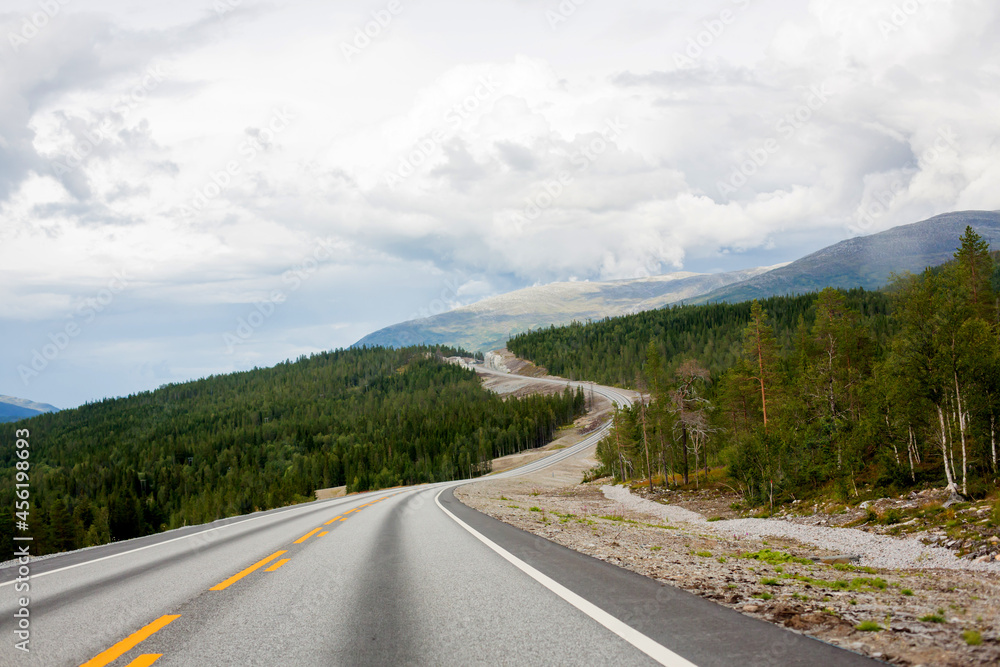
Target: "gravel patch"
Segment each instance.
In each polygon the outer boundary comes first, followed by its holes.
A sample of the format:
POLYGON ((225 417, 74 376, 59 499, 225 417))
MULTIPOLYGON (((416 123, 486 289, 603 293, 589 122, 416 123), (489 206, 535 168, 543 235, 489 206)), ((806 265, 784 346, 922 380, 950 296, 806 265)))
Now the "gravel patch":
POLYGON ((631 510, 671 521, 698 525, 699 530, 706 530, 722 537, 736 538, 753 537, 775 537, 788 538, 829 550, 858 555, 862 566, 893 569, 933 569, 972 570, 1000 574, 1000 563, 972 562, 956 558, 953 552, 945 548, 925 545, 918 538, 899 538, 873 534, 850 528, 834 528, 802 525, 781 520, 748 518, 708 522, 703 515, 679 507, 657 503, 634 495, 625 487, 605 485, 601 489, 605 497, 631 510))

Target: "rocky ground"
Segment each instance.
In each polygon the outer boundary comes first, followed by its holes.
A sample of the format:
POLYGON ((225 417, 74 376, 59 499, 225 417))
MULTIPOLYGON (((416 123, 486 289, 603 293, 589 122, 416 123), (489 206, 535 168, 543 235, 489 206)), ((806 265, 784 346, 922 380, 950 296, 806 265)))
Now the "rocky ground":
MULTIPOLYGON (((676 505, 703 517, 700 522, 665 519, 635 504, 607 498, 602 488, 608 480, 580 484, 583 474, 593 466, 592 453, 562 463, 555 469, 514 480, 486 482, 461 488, 456 494, 463 502, 501 520, 597 558, 680 587, 745 613, 897 665, 980 665, 1000 663, 1000 577, 988 572, 918 568, 873 568, 829 558, 844 554, 791 539, 711 530, 716 516, 736 517, 723 493, 709 492, 675 494, 676 505), (811 561, 823 557, 834 564, 811 561)), ((825 517, 795 515, 793 522, 831 521, 825 517)))
MULTIPOLYGON (((743 511, 736 494, 714 485, 694 491, 609 487, 610 479, 581 483, 597 464, 592 448, 549 469, 511 480, 484 481, 455 491, 461 501, 498 519, 584 553, 684 589, 745 613, 895 665, 1000 665, 1000 510, 988 503, 957 502, 944 490, 926 490, 898 498, 878 498, 853 506, 832 502, 795 501, 770 513, 743 511)), ((494 471, 508 469, 575 443, 606 419, 611 406, 597 396, 592 411, 545 448, 494 461, 494 471)), ((543 384, 532 385, 529 378, 546 374, 503 350, 486 358, 489 365, 530 376, 520 379, 483 378, 487 387, 502 394, 521 395, 548 388, 543 384)))

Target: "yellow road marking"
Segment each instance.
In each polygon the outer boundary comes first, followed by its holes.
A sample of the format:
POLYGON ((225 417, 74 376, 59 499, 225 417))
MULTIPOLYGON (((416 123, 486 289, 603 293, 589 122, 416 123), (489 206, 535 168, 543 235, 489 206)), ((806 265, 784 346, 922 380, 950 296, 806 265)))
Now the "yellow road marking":
POLYGON ((310 537, 321 530, 321 528, 316 528, 300 538, 293 543, 299 544, 304 542, 310 537))
POLYGON ((290 559, 281 559, 276 562, 269 567, 264 571, 271 572, 275 571, 281 567, 281 566, 290 561, 290 559))
POLYGON ((161 629, 180 617, 180 615, 164 615, 88 661, 82 664, 81 667, 104 667, 112 662, 161 629))
POLYGON ((316 536, 320 537, 324 536, 328 534, 328 531, 324 531, 322 532, 321 532, 316 536))
POLYGON ((340 520, 341 518, 342 517, 338 516, 330 520, 325 523, 324 524, 324 525, 328 525, 335 522, 340 520))
POLYGON ((278 557, 287 552, 284 550, 280 550, 229 578, 209 589, 212 591, 221 591, 278 557))
POLYGON ((148 667, 152 665, 163 655, 161 654, 145 654, 138 657, 125 667, 148 667))

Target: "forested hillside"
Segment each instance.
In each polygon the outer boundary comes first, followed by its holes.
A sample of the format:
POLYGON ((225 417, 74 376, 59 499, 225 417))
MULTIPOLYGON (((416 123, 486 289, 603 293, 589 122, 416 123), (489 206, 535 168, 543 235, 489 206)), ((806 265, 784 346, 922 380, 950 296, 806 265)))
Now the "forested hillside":
MULTIPOLYGON (((584 407, 583 393, 504 400, 482 389, 474 372, 444 362, 439 355, 453 350, 363 348, 322 353, 270 368, 212 377, 123 398, 110 399, 0 427, 3 503, 14 508, 15 429, 29 429, 31 502, 28 533, 35 538, 35 553, 46 553, 144 535, 166 529, 308 500, 315 489, 346 484, 353 491, 474 476, 488 471, 493 457, 545 444, 559 426, 572 420, 584 407)), ((15 527, 10 512, 0 516, 2 544, 9 545, 15 527)))
POLYGON ((1000 306, 997 297, 997 257, 973 229, 967 228, 951 263, 895 278, 885 293, 827 289, 820 293, 740 304, 674 308, 522 335, 510 341, 511 350, 556 373, 624 384, 647 392, 653 402, 618 413, 614 433, 598 447, 606 472, 621 478, 699 483, 699 469, 711 462, 726 463, 730 483, 753 505, 834 492, 844 500, 859 496, 859 486, 874 492, 927 484, 946 486, 961 494, 981 497, 996 492, 998 474, 997 431, 1000 414, 1000 306))
MULTIPOLYGON (((545 367, 554 375, 622 386, 634 387, 645 366, 649 344, 653 342, 664 364, 664 371, 669 374, 686 359, 695 359, 715 376, 734 365, 741 354, 743 330, 750 319, 752 303, 746 302, 737 304, 721 303, 698 306, 673 306, 584 324, 578 323, 558 328, 552 327, 515 336, 508 343, 508 348, 517 355, 545 367)), ((765 299, 761 303, 769 315, 777 337, 783 347, 790 347, 801 318, 809 326, 815 317, 816 293, 797 296, 782 296, 765 299)), ((863 315, 867 325, 878 339, 887 340, 890 324, 888 316, 889 300, 884 293, 857 289, 845 293, 848 306, 863 315)))

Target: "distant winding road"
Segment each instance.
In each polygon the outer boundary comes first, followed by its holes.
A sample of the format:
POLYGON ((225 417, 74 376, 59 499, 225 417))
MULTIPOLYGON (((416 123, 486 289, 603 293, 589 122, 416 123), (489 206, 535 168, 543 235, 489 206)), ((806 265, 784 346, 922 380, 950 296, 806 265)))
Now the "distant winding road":
MULTIPOLYGON (((451 493, 462 481, 385 490, 247 515, 66 554, 30 563, 30 654, 15 650, 14 615, 20 594, 13 591, 16 567, 0 568, 0 666, 53 666, 288 665, 739 665, 861 665, 875 662, 755 619, 508 526, 458 503, 451 493)), ((535 472, 596 443, 604 428, 577 445, 491 479, 535 472)), ((593 390, 622 405, 629 400, 613 388, 595 386, 593 390)), ((548 379, 556 384, 590 385, 548 379)))

